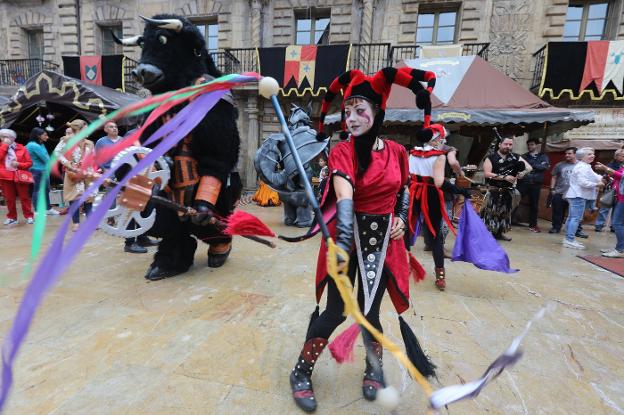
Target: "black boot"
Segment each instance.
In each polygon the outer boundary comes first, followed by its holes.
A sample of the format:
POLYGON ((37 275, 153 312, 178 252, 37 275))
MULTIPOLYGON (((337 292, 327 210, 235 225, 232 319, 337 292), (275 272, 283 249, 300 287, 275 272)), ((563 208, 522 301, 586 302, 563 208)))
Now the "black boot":
POLYGON ((231 252, 232 243, 228 241, 227 243, 211 244, 208 253, 208 260, 207 265, 211 268, 216 268, 220 267, 225 263, 229 256, 231 252))
POLYGON ((372 341, 367 346, 366 367, 363 380, 362 389, 364 398, 369 401, 373 401, 376 399, 377 391, 380 389, 385 388, 385 384, 383 372, 383 361, 382 363, 383 348, 379 343, 372 341), (372 363, 370 359, 373 359, 372 363))
POLYGON ((151 281, 161 280, 166 278, 170 278, 183 273, 189 270, 173 270, 162 268, 157 265, 152 264, 148 269, 145 275, 145 278, 151 281))
POLYGON ((312 412, 316 410, 317 405, 313 390, 311 377, 314 366, 320 355, 328 343, 327 339, 321 338, 311 338, 304 345, 296 365, 290 375, 290 381, 293 397, 297 405, 305 412, 312 412))

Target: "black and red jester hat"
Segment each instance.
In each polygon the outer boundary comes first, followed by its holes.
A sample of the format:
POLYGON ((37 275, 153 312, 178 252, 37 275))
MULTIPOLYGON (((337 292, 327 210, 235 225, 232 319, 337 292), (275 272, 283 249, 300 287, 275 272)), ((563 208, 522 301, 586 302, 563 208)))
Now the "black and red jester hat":
POLYGON ((378 111, 376 118, 379 117, 378 124, 382 122, 385 114, 386 104, 393 83, 410 89, 416 96, 416 105, 425 111, 425 122, 427 127, 430 123, 431 113, 431 102, 430 95, 435 85, 436 77, 433 72, 406 67, 398 69, 391 67, 387 67, 370 76, 356 69, 345 72, 335 79, 329 87, 324 97, 321 108, 320 123, 316 139, 323 140, 327 137, 324 132, 324 122, 329 106, 338 93, 342 90, 343 94, 343 101, 341 105, 341 122, 342 130, 340 134, 341 139, 346 139, 348 135, 346 131, 344 107, 344 102, 351 98, 364 98, 376 106, 378 111), (425 89, 420 82, 428 82, 425 89))

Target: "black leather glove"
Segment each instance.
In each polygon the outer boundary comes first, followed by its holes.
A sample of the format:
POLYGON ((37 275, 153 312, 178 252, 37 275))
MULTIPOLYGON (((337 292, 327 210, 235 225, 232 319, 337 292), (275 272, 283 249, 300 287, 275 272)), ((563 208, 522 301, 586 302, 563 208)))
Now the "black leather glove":
POLYGON ((203 226, 214 223, 214 211, 215 207, 210 203, 206 201, 202 200, 195 200, 193 207, 197 212, 197 214, 191 216, 191 220, 193 224, 203 226))
POLYGON ((395 208, 395 217, 400 218, 403 222, 406 226, 408 222, 408 215, 410 200, 410 194, 408 189, 405 185, 397 197, 397 202, 395 208))
POLYGON ((336 221, 336 244, 342 249, 349 253, 353 243, 354 233, 353 218, 354 220, 353 199, 343 199, 337 202, 336 221))

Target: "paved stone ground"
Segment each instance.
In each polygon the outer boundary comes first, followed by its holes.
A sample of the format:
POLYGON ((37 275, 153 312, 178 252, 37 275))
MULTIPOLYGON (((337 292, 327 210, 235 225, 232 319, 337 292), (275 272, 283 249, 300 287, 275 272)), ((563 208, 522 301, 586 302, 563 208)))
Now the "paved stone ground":
MULTIPOLYGON (((122 253, 123 241, 98 232, 45 300, 16 363, 15 383, 6 414, 275 414, 298 413, 289 395, 288 375, 297 356, 313 306, 313 275, 318 239, 299 244, 280 243, 275 251, 238 237, 229 262, 218 271, 205 268, 205 246, 196 253, 196 265, 184 276, 150 284, 142 278, 152 256, 122 253)), ((515 240, 505 244, 513 265, 522 269, 514 276, 481 271, 465 263, 447 265, 448 289, 443 294, 434 289, 431 277, 411 290, 413 307, 405 316, 439 368, 437 387, 475 379, 521 330, 532 314, 548 301, 556 302, 558 308, 537 324, 526 339, 524 360, 500 377, 476 399, 451 406, 450 414, 624 414, 624 312, 622 308, 624 280, 575 257, 579 252, 561 248, 561 235, 533 234, 519 227, 510 233, 515 240)), ((362 399, 360 389, 364 352, 358 343, 355 363, 339 366, 324 353, 314 375, 320 414, 385 413, 381 408, 362 399)), ((31 226, 21 225, 11 229, 0 229, 0 335, 6 335, 27 282, 19 277, 29 252, 31 226)), ((408 380, 395 360, 387 355, 385 362, 387 380, 403 392, 398 414, 425 414, 425 398, 416 384, 408 380)), ((382 306, 382 322, 390 339, 400 340, 398 321, 389 300, 382 306)), ((248 209, 282 232, 296 233, 279 225, 281 209, 252 207, 248 209)), ((614 245, 614 235, 590 233, 589 252, 614 245)), ((433 266, 430 256, 418 244, 413 251, 429 271, 433 266)), ((50 241, 62 218, 51 218, 46 241, 50 241)))

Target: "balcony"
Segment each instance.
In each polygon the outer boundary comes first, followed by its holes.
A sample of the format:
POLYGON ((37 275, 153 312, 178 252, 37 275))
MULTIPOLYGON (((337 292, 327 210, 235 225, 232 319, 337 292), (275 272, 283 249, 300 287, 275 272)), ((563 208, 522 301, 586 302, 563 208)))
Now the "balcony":
MULTIPOLYGON (((359 69, 368 74, 372 74, 385 67, 394 65, 402 60, 418 58, 419 45, 399 46, 393 46, 389 43, 371 43, 369 44, 352 44, 350 56, 349 67, 355 69, 359 69)), ((258 56, 255 48, 239 48, 237 49, 228 49, 213 53, 213 58, 218 68, 225 73, 258 72, 258 56)), ((462 55, 466 56, 473 55, 479 56, 486 60, 488 59, 488 53, 489 43, 468 43, 462 45, 462 55)))
POLYGON ((616 70, 609 70, 610 66, 617 65, 618 57, 608 52, 613 49, 610 44, 605 46, 604 42, 613 41, 590 42, 584 41, 558 41, 547 43, 533 54, 531 91, 547 102, 559 106, 594 107, 598 106, 611 107, 620 107, 624 101, 621 81, 616 70))
POLYGON ((58 71, 59 65, 55 63, 38 58, 34 58, 32 59, 18 59, 0 60, 0 85, 5 86, 20 86, 26 82, 26 80, 35 75, 43 70, 49 70, 58 71))

